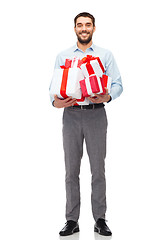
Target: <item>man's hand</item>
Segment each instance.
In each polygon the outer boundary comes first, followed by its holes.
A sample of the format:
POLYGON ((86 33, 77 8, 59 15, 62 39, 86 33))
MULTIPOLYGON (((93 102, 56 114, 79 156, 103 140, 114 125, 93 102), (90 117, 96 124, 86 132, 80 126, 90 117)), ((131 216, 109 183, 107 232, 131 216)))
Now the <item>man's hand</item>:
POLYGON ((72 99, 72 97, 69 97, 65 99, 60 99, 56 96, 58 95, 54 95, 54 100, 55 98, 54 103, 54 107, 59 108, 63 108, 72 106, 76 103, 76 99, 72 99))
POLYGON ((102 95, 94 93, 94 97, 88 97, 89 100, 94 103, 99 103, 108 102, 110 99, 110 95, 108 94, 108 90, 109 89, 105 88, 106 92, 104 95, 102 95))

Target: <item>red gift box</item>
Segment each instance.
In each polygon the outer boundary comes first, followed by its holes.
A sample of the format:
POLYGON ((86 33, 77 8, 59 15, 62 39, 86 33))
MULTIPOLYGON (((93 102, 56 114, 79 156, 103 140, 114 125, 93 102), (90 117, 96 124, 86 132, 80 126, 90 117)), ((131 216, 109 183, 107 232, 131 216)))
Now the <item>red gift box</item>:
POLYGON ((93 96, 94 96, 94 93, 103 95, 103 94, 107 93, 106 92, 105 88, 107 88, 109 94, 111 88, 112 78, 106 75, 103 75, 100 79, 98 76, 94 75, 93 75, 80 81, 81 91, 82 89, 82 95, 86 97, 93 96))
POLYGON ((101 94, 105 94, 105 92, 103 78, 99 78, 99 77, 95 75, 92 75, 88 77, 83 80, 80 81, 81 91, 82 89, 82 95, 85 97, 94 96, 94 93, 101 94))

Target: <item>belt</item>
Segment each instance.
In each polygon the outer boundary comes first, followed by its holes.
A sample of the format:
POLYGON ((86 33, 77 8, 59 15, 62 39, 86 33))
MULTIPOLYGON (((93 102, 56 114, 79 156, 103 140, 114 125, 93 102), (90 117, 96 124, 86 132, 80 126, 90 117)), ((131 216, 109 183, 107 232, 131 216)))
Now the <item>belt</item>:
POLYGON ((99 104, 95 104, 83 105, 77 105, 69 107, 67 108, 74 109, 83 109, 81 110, 94 109, 104 107, 104 104, 102 103, 97 103, 99 104))

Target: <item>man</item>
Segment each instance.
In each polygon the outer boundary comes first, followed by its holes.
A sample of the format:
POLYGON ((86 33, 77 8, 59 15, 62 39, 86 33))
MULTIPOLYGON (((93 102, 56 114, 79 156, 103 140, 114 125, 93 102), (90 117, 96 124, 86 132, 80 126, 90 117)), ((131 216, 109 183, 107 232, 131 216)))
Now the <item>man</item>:
POLYGON ((74 106, 76 99, 69 98, 62 100, 55 95, 54 99, 51 98, 53 106, 57 108, 64 108, 63 121, 63 143, 65 156, 66 182, 66 218, 67 222, 64 228, 60 232, 60 236, 67 236, 79 231, 79 227, 78 222, 80 210, 80 186, 79 181, 80 165, 83 152, 83 142, 85 138, 86 147, 90 162, 92 177, 92 193, 91 197, 92 207, 92 211, 95 222, 94 231, 105 236, 110 236, 112 234, 106 223, 105 217, 106 209, 106 191, 105 168, 106 144, 107 120, 106 114, 103 103, 108 102, 120 96, 123 90, 120 74, 112 53, 109 51, 94 45, 92 41, 92 37, 95 30, 95 18, 89 13, 84 12, 77 15, 74 20, 74 30, 77 36, 77 44, 73 47, 59 54, 56 59, 55 68, 60 68, 60 66, 65 64, 65 59, 74 57, 75 56, 80 58, 80 59, 88 55, 99 57, 105 67, 105 74, 113 78, 110 93, 109 95, 106 88, 106 93, 102 95, 95 94, 95 97, 89 97, 90 104, 85 106, 74 106))

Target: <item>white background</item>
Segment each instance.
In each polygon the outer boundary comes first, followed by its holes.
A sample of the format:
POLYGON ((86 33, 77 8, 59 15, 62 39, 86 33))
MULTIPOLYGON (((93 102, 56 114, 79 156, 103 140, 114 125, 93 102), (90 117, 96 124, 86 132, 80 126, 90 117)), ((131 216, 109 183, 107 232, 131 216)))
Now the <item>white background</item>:
MULTIPOLYGON (((0 111, 1 115, 0 134, 1 141, 0 160, 0 236, 2 240, 11 239, 38 240, 59 239, 58 233, 66 221, 64 215, 65 209, 64 166, 62 142, 62 110, 54 109, 50 103, 48 90, 54 67, 56 55, 61 51, 75 44, 76 37, 73 31, 73 19, 79 12, 88 11, 95 16, 97 29, 94 35, 94 43, 113 52, 122 76, 124 91, 120 98, 106 105, 108 120, 108 140, 106 166, 107 188, 107 214, 108 224, 112 230, 114 240, 131 240, 168 239, 168 195, 167 191, 168 173, 167 164, 168 158, 167 147, 168 135, 167 92, 168 82, 167 61, 168 57, 167 14, 166 0, 145 0, 137 1, 133 0, 75 1, 38 0, 20 1, 7 0, 0 4, 0 22, 1 26, 0 51, 0 111)), ((92 217, 90 199, 90 183, 91 177, 87 154, 85 150, 81 168, 81 213, 79 221, 82 232, 66 239, 106 239, 93 233, 94 222, 92 217)))

